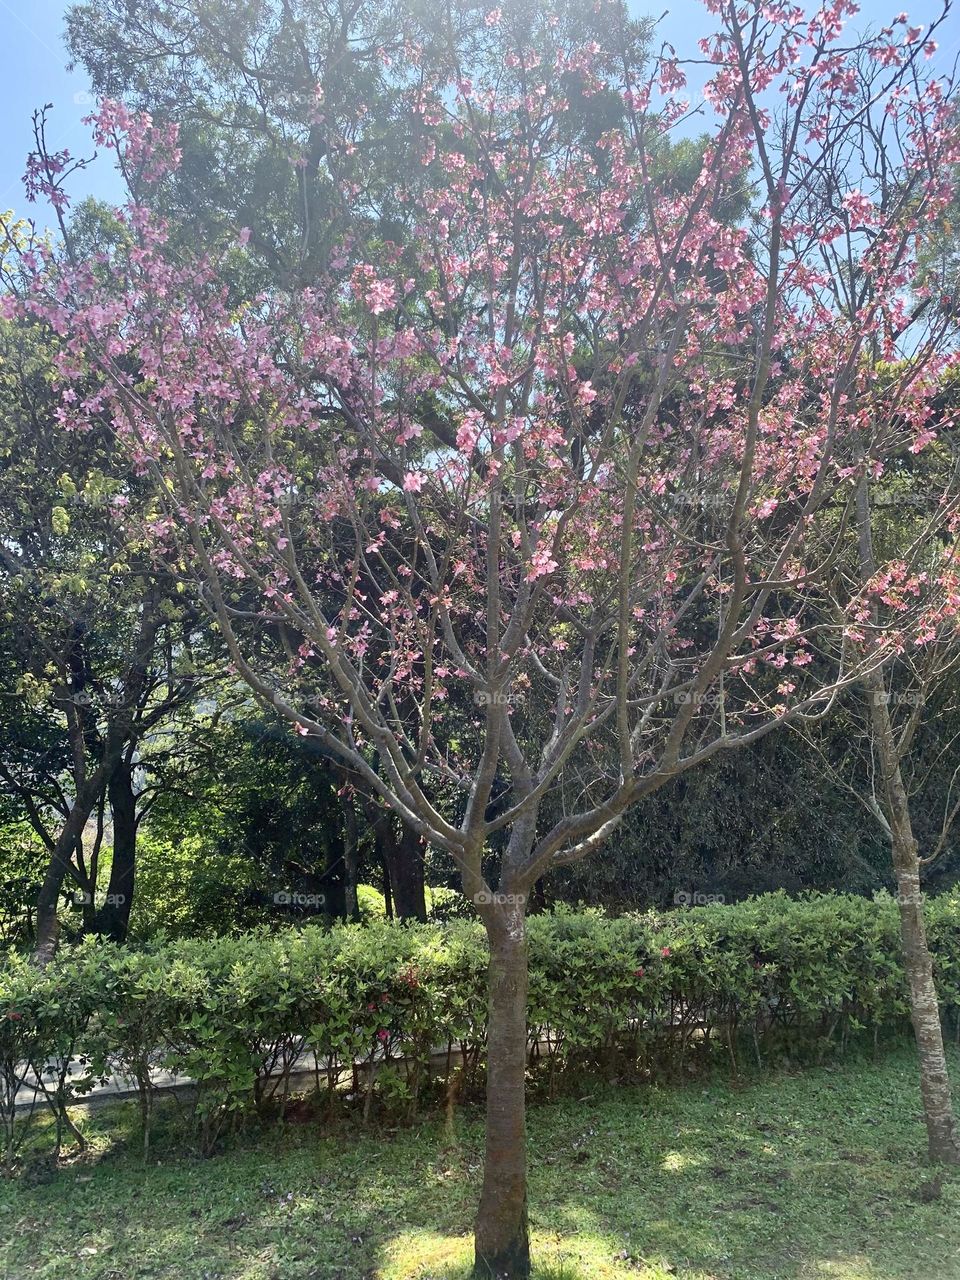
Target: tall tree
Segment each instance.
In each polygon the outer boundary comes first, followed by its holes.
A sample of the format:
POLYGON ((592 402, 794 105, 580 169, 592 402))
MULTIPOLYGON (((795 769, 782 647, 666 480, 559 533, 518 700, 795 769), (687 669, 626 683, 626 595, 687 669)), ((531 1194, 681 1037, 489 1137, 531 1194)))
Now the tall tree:
POLYGON ((132 477, 104 423, 84 434, 72 433, 63 423, 52 391, 50 358, 34 328, 5 321, 0 324, 0 597, 3 607, 0 659, 12 682, 0 706, 4 742, 0 754, 0 788, 38 835, 49 854, 37 898, 36 941, 39 955, 49 956, 56 945, 59 903, 65 886, 82 900, 85 927, 122 938, 133 898, 136 819, 134 777, 141 740, 200 692, 202 685, 190 653, 190 610, 178 595, 176 575, 146 542, 131 538, 119 513, 136 509, 145 516, 154 502, 149 485, 132 477), (107 814, 112 815, 113 855, 105 903, 97 905, 98 874, 107 814))
MULTIPOLYGON (((67 11, 67 42, 74 59, 83 64, 97 94, 122 100, 160 121, 177 123, 182 158, 162 197, 174 236, 188 242, 232 235, 239 225, 250 229, 249 254, 237 284, 248 290, 261 282, 308 285, 324 274, 344 234, 403 239, 408 211, 395 199, 405 167, 414 162, 419 126, 399 72, 412 56, 425 78, 450 62, 450 50, 467 51, 484 37, 488 6, 468 0, 276 0, 241 5, 205 0, 187 6, 168 0, 147 0, 132 7, 124 0, 84 0, 67 11)), ((628 19, 625 8, 596 8, 562 0, 547 12, 538 0, 513 0, 497 12, 518 41, 551 22, 571 47, 595 42, 636 66, 650 33, 650 21, 628 19)), ((574 66, 565 75, 568 104, 562 128, 594 139, 624 116, 618 97, 585 89, 574 66)))
POLYGON ((851 548, 846 568, 852 598, 859 601, 856 638, 867 654, 886 617, 914 614, 913 634, 888 663, 865 667, 861 683, 865 707, 866 734, 848 731, 842 759, 854 768, 836 770, 878 824, 889 843, 900 911, 904 966, 908 980, 910 1007, 921 1065, 921 1085, 931 1159, 958 1163, 960 1156, 931 954, 927 944, 921 874, 945 852, 960 805, 955 793, 958 771, 952 760, 955 736, 949 715, 942 718, 931 753, 931 718, 946 708, 960 668, 960 514, 954 480, 958 472, 957 427, 960 410, 954 373, 948 380, 936 408, 937 447, 915 457, 913 434, 895 414, 888 423, 891 435, 883 460, 873 457, 861 473, 852 501, 851 548), (926 837, 923 856, 917 834, 926 837), (923 821, 918 798, 928 811, 923 821), (897 457, 897 436, 903 452, 897 457))
POLYGON ((77 430, 105 412, 168 508, 153 537, 176 544, 199 578, 235 666, 259 700, 325 746, 418 835, 452 855, 489 938, 486 1162, 475 1240, 477 1276, 529 1275, 524 1094, 527 989, 526 910, 534 885, 548 870, 600 851, 626 810, 682 773, 828 705, 835 693, 916 639, 910 614, 878 627, 866 657, 855 626, 863 601, 838 598, 836 526, 820 514, 848 497, 884 448, 893 414, 922 450, 931 441, 927 409, 949 357, 935 327, 919 337, 895 323, 915 270, 918 227, 942 215, 958 150, 947 86, 924 72, 924 32, 901 24, 851 48, 841 42, 850 0, 835 0, 808 20, 790 4, 711 0, 719 31, 702 46, 714 69, 705 93, 718 122, 692 190, 659 189, 649 179, 655 155, 686 112, 680 67, 671 56, 645 71, 542 21, 519 31, 497 10, 434 65, 411 46, 395 77, 418 123, 418 163, 393 179, 409 233, 372 253, 364 206, 311 289, 273 290, 238 308, 213 258, 187 260, 149 209, 149 189, 176 158, 176 132, 107 102, 97 115, 98 142, 118 147, 138 197, 123 215, 130 233, 98 271, 77 260, 63 213, 62 157, 39 154, 30 181, 60 212, 66 254, 40 262, 24 308, 64 337, 60 373, 77 430), (594 143, 564 128, 569 72, 586 93, 617 94, 626 117, 594 143), (832 245, 845 227, 867 227, 856 246, 874 287, 838 308, 832 245), (880 194, 856 159, 879 112, 897 141, 898 185, 880 194), (762 210, 751 225, 730 228, 718 214, 749 177, 762 210), (875 330, 908 357, 884 380, 867 357, 875 330), (247 638, 251 611, 286 656, 286 670, 247 638), (577 793, 557 814, 547 806, 576 758, 577 793), (324 437, 323 466, 304 474, 305 441, 324 437), (81 369, 101 374, 97 390, 68 399, 81 369), (875 83, 859 74, 865 59, 883 68, 875 83))
MULTIPOLYGON (((913 641, 923 646, 912 690, 897 680, 897 692, 915 695, 916 700, 898 734, 895 728, 898 717, 891 713, 888 685, 880 668, 869 668, 863 676, 880 787, 879 811, 891 845, 901 923, 902 951, 908 981, 911 1017, 920 1059, 920 1079, 930 1158, 936 1162, 960 1163, 960 1152, 942 1032, 940 1008, 926 932, 921 885, 921 861, 904 774, 904 762, 909 753, 922 710, 945 669, 960 660, 960 638, 955 621, 960 604, 960 546, 955 539, 960 526, 955 506, 946 523, 951 532, 947 556, 921 552, 921 557, 954 600, 946 618, 939 600, 934 607, 934 616, 923 639, 918 634, 913 641)), ((869 599, 869 612, 863 620, 867 646, 871 627, 878 625, 883 607, 901 610, 901 594, 918 588, 925 570, 901 561, 880 567, 876 553, 868 475, 861 475, 855 500, 860 596, 869 599)), ((948 832, 956 809, 945 814, 943 836, 948 832)), ((933 857, 940 851, 935 847, 928 856, 933 857)))
MULTIPOLYGON (((170 234, 181 245, 232 237, 239 225, 250 231, 245 255, 230 262, 230 287, 247 299, 264 284, 309 285, 322 276, 343 237, 368 239, 372 259, 387 245, 403 244, 410 231, 410 211, 398 197, 405 169, 418 163, 419 114, 395 71, 415 48, 421 78, 428 79, 486 35, 488 6, 432 0, 394 0, 389 4, 287 0, 234 9, 226 26, 220 0, 190 6, 151 0, 131 12, 124 0, 88 0, 68 10, 68 42, 98 92, 125 100, 159 120, 177 122, 180 163, 150 204, 170 220, 170 234)), ((537 42, 547 23, 563 47, 595 46, 633 68, 641 67, 653 26, 648 19, 631 19, 623 6, 593 8, 565 0, 546 11, 538 0, 512 0, 499 11, 499 23, 511 43, 537 42)), ((395 816, 368 798, 363 808, 376 831, 389 902, 401 917, 422 918, 425 909, 423 840, 399 827, 395 816)), ((625 105, 619 94, 592 83, 571 63, 560 74, 566 105, 558 127, 566 141, 576 138, 604 166, 604 151, 596 145, 606 130, 625 123, 625 105)), ((664 191, 688 192, 701 171, 705 139, 662 137, 651 141, 648 177, 664 191)), ((748 195, 746 183, 732 187, 713 213, 726 223, 744 215, 748 195)), ((433 414, 432 425, 450 447, 455 443, 444 414, 433 414)), ((570 421, 563 424, 575 452, 581 445, 570 421)), ((74 220, 75 237, 89 215, 83 209, 74 220)))

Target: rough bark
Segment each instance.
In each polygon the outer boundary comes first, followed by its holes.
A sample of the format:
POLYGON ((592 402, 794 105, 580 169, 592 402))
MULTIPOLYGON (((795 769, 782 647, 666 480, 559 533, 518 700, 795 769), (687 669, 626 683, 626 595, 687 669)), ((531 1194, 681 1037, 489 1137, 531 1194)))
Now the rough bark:
POLYGON ((911 836, 894 844, 904 964, 910 989, 911 1019, 917 1044, 920 1067, 920 1084, 930 1159, 935 1163, 959 1164, 960 1156, 950 1083, 944 1048, 939 1005, 925 927, 916 845, 911 836))
POLYGON ((404 826, 400 830, 399 838, 395 838, 389 847, 388 856, 395 908, 400 919, 426 921, 426 907, 423 842, 417 833, 404 826))
POLYGON ((960 1164, 960 1156, 947 1063, 944 1048, 938 996, 933 975, 933 965, 926 934, 917 843, 913 833, 909 801, 896 750, 896 744, 880 678, 878 674, 868 682, 872 720, 883 779, 887 816, 890 830, 900 918, 903 962, 908 981, 911 1018, 918 1049, 921 1091, 930 1159, 937 1163, 960 1164))
POLYGON ((526 1169, 525 1086, 527 1027, 528 955, 522 912, 518 912, 509 929, 490 935, 488 1008, 486 1144, 482 1195, 475 1227, 475 1280, 527 1280, 530 1274, 526 1169))
POLYGON ((324 914, 334 919, 342 919, 346 916, 345 899, 345 850, 344 832, 340 823, 330 823, 324 834, 324 868, 317 881, 318 891, 322 893, 324 898, 324 914))

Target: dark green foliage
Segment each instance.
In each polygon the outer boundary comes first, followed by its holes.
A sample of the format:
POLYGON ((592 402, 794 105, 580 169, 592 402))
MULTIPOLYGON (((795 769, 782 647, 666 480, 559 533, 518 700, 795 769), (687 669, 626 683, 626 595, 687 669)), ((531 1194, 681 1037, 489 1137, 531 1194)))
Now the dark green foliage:
MULTIPOLYGON (((719 895, 728 903, 762 892, 835 889, 868 894, 890 885, 890 845, 880 827, 842 783, 846 775, 859 782, 853 768, 844 768, 840 779, 829 773, 816 749, 796 735, 775 735, 748 749, 721 757, 667 786, 630 812, 597 857, 555 873, 543 886, 549 901, 600 903, 612 911, 674 905, 677 894, 719 895)), ((848 723, 838 723, 838 732, 823 744, 841 760, 848 723)), ((944 792, 952 770, 929 768, 929 787, 942 782, 944 792)), ((943 800, 931 795, 931 823, 942 821, 943 800)))

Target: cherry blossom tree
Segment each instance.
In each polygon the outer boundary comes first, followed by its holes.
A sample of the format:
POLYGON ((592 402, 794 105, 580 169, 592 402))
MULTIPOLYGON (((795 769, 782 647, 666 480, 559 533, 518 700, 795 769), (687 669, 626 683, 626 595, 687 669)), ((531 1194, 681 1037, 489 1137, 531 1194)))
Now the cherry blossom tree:
POLYGON ((528 43, 507 38, 495 8, 477 36, 428 73, 412 43, 397 74, 417 162, 397 178, 392 201, 407 214, 402 240, 385 240, 359 188, 352 223, 318 283, 238 301, 225 282, 244 241, 190 257, 175 251, 149 196, 176 160, 176 131, 107 101, 94 118, 98 145, 116 148, 133 192, 113 247, 89 259, 72 252, 62 179, 70 158, 38 148, 28 181, 58 209, 65 248, 28 251, 32 285, 18 303, 57 334, 63 420, 78 431, 106 418, 126 443, 133 468, 156 479, 157 509, 139 531, 196 577, 240 673, 260 701, 317 741, 419 836, 452 856, 489 937, 486 1164, 475 1241, 477 1276, 529 1275, 524 1099, 527 975, 525 912, 533 885, 551 869, 599 852, 626 811, 679 774, 801 716, 826 715, 837 692, 926 638, 930 618, 953 599, 947 548, 922 618, 880 615, 865 644, 864 619, 886 567, 879 562, 852 599, 839 579, 847 516, 862 476, 882 465, 891 414, 918 452, 936 445, 929 407, 953 354, 931 310, 908 322, 921 240, 947 207, 960 148, 951 126, 952 88, 931 72, 932 30, 897 21, 864 41, 844 41, 852 0, 832 0, 811 16, 783 0, 708 0, 718 30, 700 46, 710 71, 703 104, 715 120, 699 176, 687 192, 655 183, 658 156, 689 119, 682 66, 671 49, 645 69, 597 48, 551 40, 549 20, 528 43), (583 95, 616 94, 622 115, 594 144, 563 127, 572 85, 583 95), (880 113, 896 143, 897 181, 880 190, 859 154, 865 123, 880 113), (849 268, 836 246, 848 243, 871 287, 843 297, 849 268), (756 215, 734 226, 721 213, 749 185, 756 215), (893 374, 875 371, 876 342, 893 374))
MULTIPOLYGON (((900 628, 906 613, 913 614, 919 624, 906 629, 905 642, 889 677, 876 665, 867 669, 862 682, 867 698, 870 729, 882 799, 875 810, 890 841, 900 915, 903 959, 909 985, 910 1011, 920 1059, 920 1082, 931 1160, 960 1164, 960 1154, 932 959, 927 940, 921 888, 922 866, 904 771, 929 695, 959 661, 957 616, 960 609, 960 546, 956 540, 960 527, 956 495, 942 496, 906 556, 881 566, 876 553, 877 542, 869 478, 864 473, 859 479, 856 503, 857 566, 863 642, 869 651, 875 629, 882 629, 884 613, 895 615, 900 628), (940 537, 946 546, 947 555, 935 543, 940 537), (929 533, 939 534, 932 548, 929 533), (891 694, 905 701, 891 704, 891 694)), ((926 862, 936 857, 946 839, 958 808, 948 799, 939 841, 926 855, 926 862)))
POLYGON ((818 744, 825 767, 857 798, 890 843, 901 925, 902 955, 920 1064, 920 1082, 931 1160, 956 1164, 960 1158, 932 956, 927 941, 921 881, 923 873, 946 849, 960 805, 954 794, 957 771, 949 778, 950 752, 955 740, 947 733, 934 754, 944 756, 948 777, 938 816, 930 794, 923 797, 930 807, 927 823, 918 823, 920 795, 931 773, 924 730, 938 704, 942 708, 960 660, 958 551, 958 501, 955 429, 958 409, 953 377, 943 391, 936 449, 917 451, 914 433, 894 410, 886 417, 884 449, 874 440, 869 447, 870 465, 861 469, 850 510, 849 551, 840 568, 856 618, 850 634, 866 659, 880 637, 899 636, 893 652, 884 662, 864 662, 859 685, 865 707, 866 734, 849 724, 842 741, 842 764, 833 764, 823 734, 818 744), (927 839, 923 855, 916 831, 925 827, 927 839))

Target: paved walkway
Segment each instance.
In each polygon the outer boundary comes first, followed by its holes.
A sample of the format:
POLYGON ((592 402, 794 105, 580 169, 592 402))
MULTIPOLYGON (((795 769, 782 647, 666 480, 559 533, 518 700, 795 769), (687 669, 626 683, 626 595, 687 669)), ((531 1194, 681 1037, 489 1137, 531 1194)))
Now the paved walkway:
MULTIPOLYGON (((103 1083, 98 1081, 86 1092, 72 1101, 70 1105, 90 1105, 137 1094, 138 1088, 135 1079, 113 1072, 103 1083)), ((29 1072, 16 1096, 16 1108, 31 1107, 44 1102, 44 1095, 35 1073, 29 1072)), ((177 1075, 159 1067, 151 1072, 151 1080, 156 1090, 170 1090, 192 1087, 195 1083, 190 1077, 177 1075)), ((86 1068, 78 1062, 72 1062, 68 1068, 67 1082, 80 1080, 87 1074, 86 1068)), ((42 1079, 48 1090, 56 1086, 56 1069, 49 1068, 42 1074, 42 1079)))
MULTIPOLYGON (((70 1105, 94 1106, 137 1095, 138 1087, 135 1079, 117 1072, 110 1075, 103 1083, 97 1082, 81 1096, 72 1100, 70 1105)), ((191 1090, 197 1082, 191 1077, 171 1072, 158 1065, 150 1074, 153 1088, 157 1091, 191 1090)), ((43 1091, 34 1073, 30 1071, 16 1096, 16 1109, 30 1108, 44 1103, 43 1091)), ((315 1060, 312 1051, 306 1050, 298 1057, 290 1071, 291 1080, 298 1082, 315 1076, 315 1060)), ((81 1080, 86 1074, 86 1069, 79 1061, 70 1063, 67 1080, 81 1080)), ((41 1077, 48 1090, 55 1086, 56 1070, 50 1066, 41 1077)), ((435 1049, 431 1057, 435 1065, 444 1065, 447 1060, 447 1049, 435 1049)), ((374 1055, 375 1065, 384 1060, 383 1052, 379 1048, 374 1055)), ((361 1070, 367 1066, 368 1059, 354 1064, 354 1068, 361 1070)), ((269 1078, 280 1077, 281 1071, 271 1072, 269 1078)), ((398 1064, 403 1060, 395 1057, 390 1060, 392 1064, 398 1064)), ((340 1073, 341 1079, 348 1069, 344 1068, 340 1073)), ((454 1053, 454 1062, 460 1054, 454 1053)))

